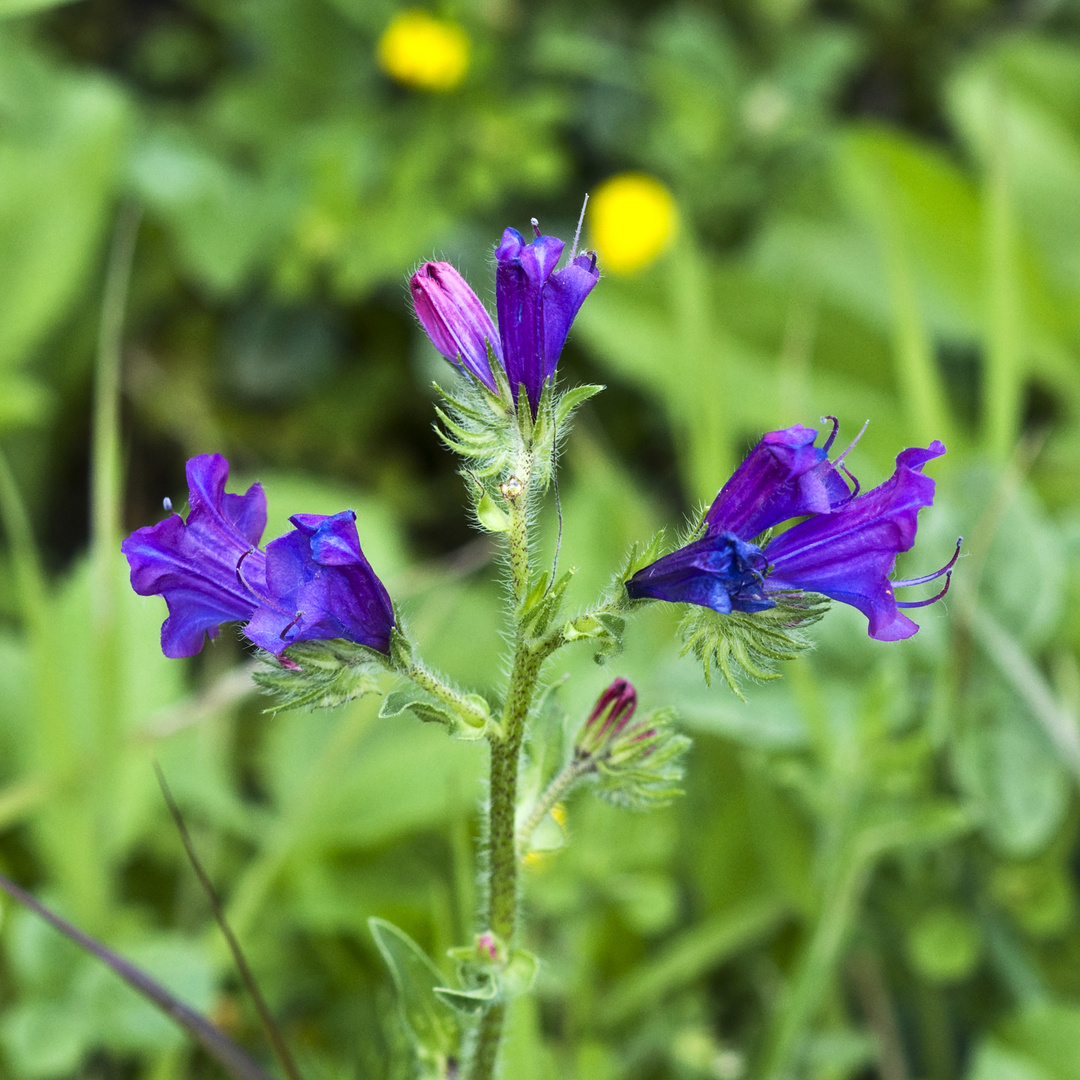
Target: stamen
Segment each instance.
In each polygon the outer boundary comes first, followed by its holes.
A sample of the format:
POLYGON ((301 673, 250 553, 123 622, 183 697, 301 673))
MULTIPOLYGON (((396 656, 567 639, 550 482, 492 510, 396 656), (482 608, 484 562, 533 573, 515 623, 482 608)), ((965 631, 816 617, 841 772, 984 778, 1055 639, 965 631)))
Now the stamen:
POLYGON ((945 584, 939 593, 928 599, 916 601, 897 602, 897 607, 902 608, 913 608, 924 607, 934 603, 943 598, 949 590, 951 579, 951 570, 946 576, 945 584))
POLYGON ((851 480, 855 487, 855 489, 845 501, 845 505, 856 497, 861 492, 861 486, 856 476, 847 468, 846 464, 840 463, 840 470, 851 480))
POLYGON ((581 209, 572 245, 569 261, 572 262, 576 256, 586 208, 589 198, 589 194, 585 193, 584 200, 581 209))
POLYGON ((534 231, 536 238, 540 238, 542 234, 540 228, 539 223, 537 218, 534 217, 530 219, 530 223, 534 231))
POLYGON ((591 261, 590 270, 595 270, 597 262, 597 253, 594 251, 590 251, 587 253, 591 256, 591 261))
POLYGON ((849 446, 835 460, 835 464, 839 465, 847 455, 855 446, 861 438, 867 428, 869 423, 869 418, 864 424, 849 446))
POLYGON ((172 499, 167 496, 163 498, 162 503, 163 509, 167 512, 171 512, 173 508, 172 499))
POLYGON ((823 447, 824 452, 827 454, 833 444, 838 432, 839 426, 839 421, 837 417, 830 415, 820 417, 820 422, 830 421, 832 424, 832 430, 828 438, 823 447))
POLYGON ((293 619, 281 632, 279 636, 280 640, 285 640, 289 631, 300 622, 303 616, 304 612, 298 612, 293 619))
POLYGON ((236 564, 235 572, 237 580, 241 587, 254 594, 254 590, 252 590, 241 574, 241 566, 245 559, 253 553, 254 548, 249 548, 241 555, 236 564))
POLYGON ((959 537, 956 543, 956 547, 952 558, 940 569, 932 573, 911 579, 894 580, 891 584, 895 587, 901 587, 925 584, 936 579, 952 570, 960 553, 962 541, 962 537, 959 537))

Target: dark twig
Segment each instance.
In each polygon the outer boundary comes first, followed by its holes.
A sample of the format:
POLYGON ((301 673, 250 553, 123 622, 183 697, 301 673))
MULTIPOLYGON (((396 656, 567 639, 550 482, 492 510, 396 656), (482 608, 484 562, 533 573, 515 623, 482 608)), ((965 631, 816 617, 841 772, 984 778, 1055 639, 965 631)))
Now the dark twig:
POLYGON ((70 940, 103 962, 133 989, 148 999, 192 1036, 222 1068, 236 1080, 271 1080, 268 1074, 237 1044, 201 1015, 190 1008, 140 969, 83 932, 44 905, 34 896, 0 873, 0 889, 31 910, 70 940))
POLYGON ((223 908, 212 884, 195 851, 191 837, 159 764, 155 760, 154 768, 162 793, 181 839, 189 860, 206 895, 215 919, 227 943, 242 980, 252 999, 266 1035, 280 1064, 290 1080, 302 1080, 299 1070, 271 1014, 238 941, 227 921, 223 908))

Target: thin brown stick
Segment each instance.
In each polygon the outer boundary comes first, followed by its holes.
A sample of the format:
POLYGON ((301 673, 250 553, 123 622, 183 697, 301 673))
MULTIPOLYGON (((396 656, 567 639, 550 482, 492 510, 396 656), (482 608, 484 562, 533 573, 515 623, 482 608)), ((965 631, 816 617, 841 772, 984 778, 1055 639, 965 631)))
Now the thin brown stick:
POLYGON ((273 1018, 236 937, 228 923, 222 906, 215 890, 195 851, 191 837, 159 764, 155 760, 154 768, 163 796, 180 836, 188 858, 206 895, 215 919, 227 943, 242 980, 252 999, 266 1035, 280 1064, 290 1080, 302 1080, 299 1070, 273 1018))

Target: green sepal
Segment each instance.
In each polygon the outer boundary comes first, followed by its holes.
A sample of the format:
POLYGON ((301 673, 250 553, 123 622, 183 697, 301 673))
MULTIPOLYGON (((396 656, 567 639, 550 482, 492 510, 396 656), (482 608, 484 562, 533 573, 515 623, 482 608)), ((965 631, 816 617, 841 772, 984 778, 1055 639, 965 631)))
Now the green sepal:
POLYGON ((606 389, 605 385, 597 384, 585 384, 572 388, 564 393, 557 399, 554 409, 554 418, 556 430, 560 432, 576 410, 588 400, 606 389))
POLYGON ((263 666, 254 672, 253 678, 260 687, 277 698, 277 703, 264 711, 272 714, 288 709, 307 707, 312 709, 335 707, 368 694, 381 692, 381 677, 390 665, 389 658, 380 652, 343 639, 302 642, 287 649, 287 658, 299 667, 295 668, 285 666, 280 659, 269 653, 261 652, 259 658, 263 666))
POLYGON ((563 630, 563 637, 565 641, 592 640, 596 642, 597 648, 593 658, 598 664, 602 664, 622 651, 626 620, 624 616, 612 610, 600 610, 580 616, 566 624, 563 630))
POLYGON ((396 988, 402 1023, 422 1058, 429 1063, 441 1063, 444 1067, 442 1075, 448 1074, 447 1059, 458 1057, 460 1041, 460 1029, 454 1010, 443 1000, 438 991, 445 978, 427 954, 402 930, 383 919, 369 918, 368 925, 377 946, 389 969, 396 988))
POLYGON ((680 785, 683 775, 682 758, 691 746, 691 740, 674 729, 675 711, 666 707, 635 723, 624 733, 630 737, 617 741, 609 756, 598 758, 596 768, 596 793, 607 801, 619 805, 641 809, 661 807, 683 793, 680 785))
POLYGON ((702 662, 706 683, 710 684, 713 670, 718 670, 731 689, 741 700, 746 700, 740 688, 740 681, 746 677, 761 681, 779 678, 777 668, 780 662, 793 659, 812 644, 800 630, 820 619, 828 609, 829 601, 818 594, 791 592, 773 594, 777 606, 760 612, 722 614, 707 608, 690 605, 680 627, 684 644, 682 655, 692 652, 702 662))

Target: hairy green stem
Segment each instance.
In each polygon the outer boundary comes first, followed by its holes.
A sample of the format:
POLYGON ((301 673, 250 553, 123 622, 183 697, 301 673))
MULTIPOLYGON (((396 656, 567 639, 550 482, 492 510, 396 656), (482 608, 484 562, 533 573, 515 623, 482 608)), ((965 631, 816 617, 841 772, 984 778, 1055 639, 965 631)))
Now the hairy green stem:
POLYGON ((517 832, 517 845, 519 856, 523 855, 536 829, 547 814, 572 787, 576 781, 595 767, 594 763, 588 758, 575 758, 568 762, 542 793, 532 810, 517 832))
MULTIPOLYGON (((504 483, 502 491, 509 505, 510 525, 507 535, 512 597, 516 627, 514 659, 499 732, 490 736, 491 745, 486 872, 487 882, 486 928, 500 940, 508 951, 512 947, 517 915, 517 855, 515 827, 519 762, 527 719, 543 658, 531 646, 521 626, 522 609, 530 587, 528 502, 532 463, 530 453, 523 447, 515 476, 504 483)), ((468 1080, 490 1080, 495 1074, 506 1014, 506 1003, 498 1000, 481 1018, 476 1034, 468 1080)))
POLYGON ((437 675, 427 669, 420 661, 412 660, 402 671, 410 680, 456 712, 471 727, 483 727, 490 718, 476 704, 441 680, 437 675))

